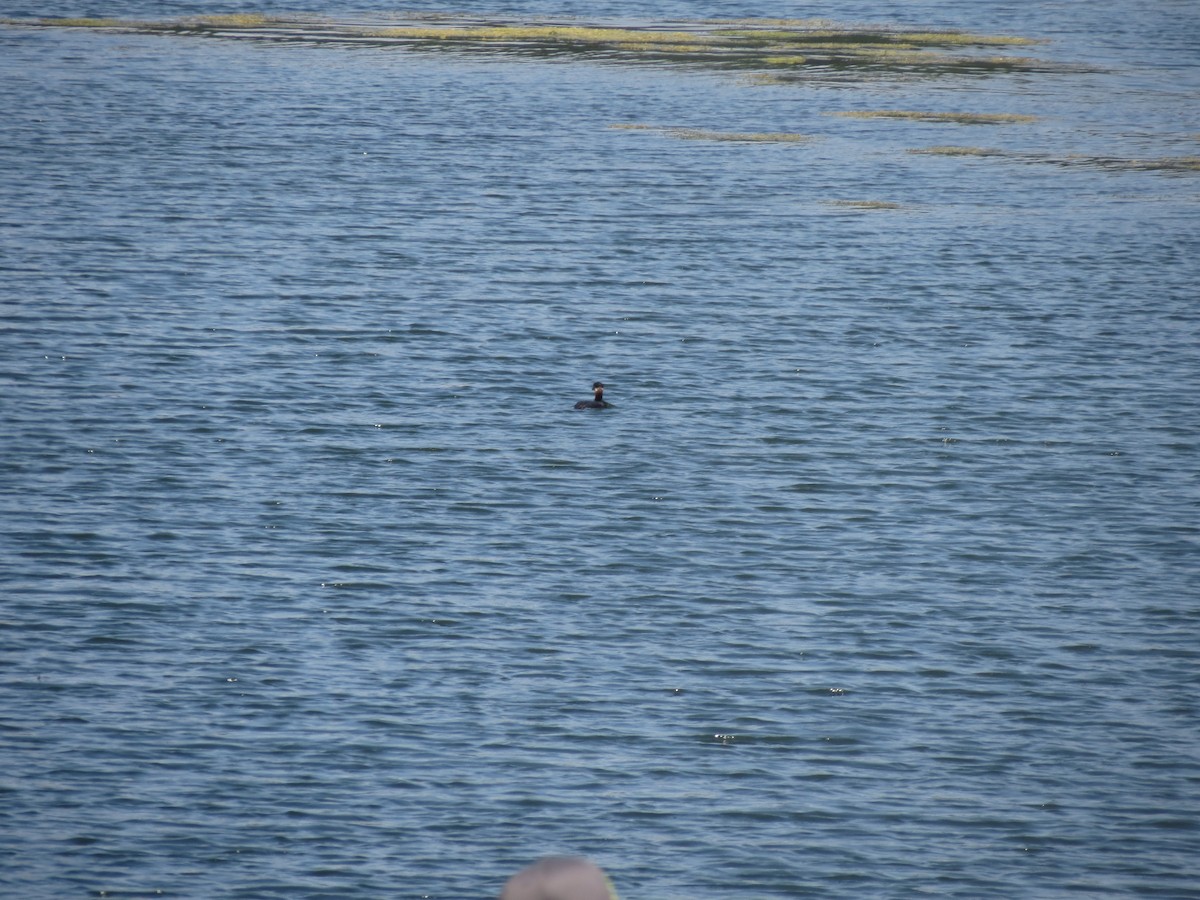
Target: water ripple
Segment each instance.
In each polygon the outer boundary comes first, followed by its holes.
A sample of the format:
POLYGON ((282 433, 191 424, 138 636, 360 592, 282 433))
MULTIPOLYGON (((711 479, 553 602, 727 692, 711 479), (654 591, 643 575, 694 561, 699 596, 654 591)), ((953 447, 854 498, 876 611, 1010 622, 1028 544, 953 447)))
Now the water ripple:
MULTIPOLYGON (((1128 159, 1181 156, 1180 99, 1194 89, 1175 28, 1101 4, 1033 14, 1055 60, 1092 60, 1100 71, 1018 79, 756 85, 703 73, 342 47, 269 46, 0 26, 6 84, 0 215, 0 562, 0 713, 2 890, 17 895, 340 897, 487 895, 533 856, 586 852, 610 870, 624 897, 1195 895, 1196 649, 1200 496, 1194 186, 1188 173, 1020 162, 1031 153, 1128 159), (1039 114, 1035 131, 990 133, 1007 156, 949 157, 905 152, 962 138, 958 124, 854 120, 826 114, 847 109, 962 109, 1039 114), (670 133, 610 127, 630 121, 715 134, 806 133, 805 144, 673 139, 670 133), (600 377, 614 409, 571 410, 600 377)), ((1022 30, 1012 13, 934 2, 896 13, 973 30, 1022 30)), ((842 2, 841 18, 873 21, 879 12, 842 2)), ((696 17, 679 3, 637 15, 696 17)), ((515 14, 548 15, 532 0, 515 14)))

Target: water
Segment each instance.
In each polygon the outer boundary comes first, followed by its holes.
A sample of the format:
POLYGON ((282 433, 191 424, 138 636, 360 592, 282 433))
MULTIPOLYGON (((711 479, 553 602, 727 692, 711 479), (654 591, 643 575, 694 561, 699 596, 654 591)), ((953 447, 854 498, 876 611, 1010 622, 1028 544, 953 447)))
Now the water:
MULTIPOLYGON (((1067 72, 754 85, 732 74, 556 60, 1 27, 0 536, 0 894, 16 897, 489 897, 515 868, 547 852, 586 853, 607 868, 624 898, 1198 897, 1200 384, 1196 175, 1103 163, 1196 155, 1198 14, 1192 4, 916 4, 839 3, 819 13, 837 19, 1033 34, 1054 39, 1031 53, 1072 67, 1067 72), (1034 125, 991 127, 837 118, 829 112, 880 108, 1038 114, 1034 125), (811 134, 804 145, 693 141, 629 125, 811 134), (972 144, 1010 152, 993 159, 915 155, 907 149, 972 144), (599 414, 570 410, 599 377, 616 407, 599 414)), ((810 13, 679 1, 668 6, 510 4, 501 13, 615 19, 810 13)), ((8 5, 4 15, 184 15, 212 8, 129 2, 105 9, 8 5)))

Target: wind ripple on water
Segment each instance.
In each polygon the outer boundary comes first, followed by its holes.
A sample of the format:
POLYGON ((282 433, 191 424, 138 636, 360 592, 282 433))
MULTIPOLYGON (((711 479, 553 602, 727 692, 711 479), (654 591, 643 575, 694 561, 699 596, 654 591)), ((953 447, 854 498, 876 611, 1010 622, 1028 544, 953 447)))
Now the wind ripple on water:
POLYGON ((41 32, 8 44, 37 78, 6 62, 23 102, 8 103, 5 179, 2 486, 4 586, 0 734, 9 768, 1 783, 5 890, 27 897, 86 892, 387 897, 401 881, 432 897, 486 895, 516 866, 544 852, 587 852, 609 867, 624 895, 660 897, 1189 895, 1196 846, 1197 394, 1194 237, 1186 188, 1164 200, 1163 175, 904 156, 888 122, 844 125, 815 107, 842 107, 840 88, 814 87, 805 101, 705 76, 395 54, 41 32), (832 122, 826 143, 758 146, 610 129, 632 121, 774 132, 832 122), (601 377, 616 408, 594 415, 569 409, 601 377), (898 210, 831 206, 865 195, 903 200, 898 210), (842 126, 861 130, 863 145, 848 153, 842 126))

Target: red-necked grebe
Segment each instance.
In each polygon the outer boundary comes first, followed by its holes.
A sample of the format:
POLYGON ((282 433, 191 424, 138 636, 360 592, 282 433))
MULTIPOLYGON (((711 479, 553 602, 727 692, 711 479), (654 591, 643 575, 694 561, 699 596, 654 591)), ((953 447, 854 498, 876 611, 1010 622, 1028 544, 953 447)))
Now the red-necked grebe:
POLYGON ((574 409, 599 409, 608 408, 613 405, 603 399, 604 384, 598 381, 593 383, 592 387, 594 395, 594 399, 590 400, 582 400, 576 403, 574 409))

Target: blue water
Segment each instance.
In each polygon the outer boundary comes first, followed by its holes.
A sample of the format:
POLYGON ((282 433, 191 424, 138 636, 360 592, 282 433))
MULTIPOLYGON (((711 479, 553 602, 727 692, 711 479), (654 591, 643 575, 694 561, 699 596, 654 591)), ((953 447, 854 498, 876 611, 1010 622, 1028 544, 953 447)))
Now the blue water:
MULTIPOLYGON (((1054 71, 985 75, 829 77, 765 86, 731 73, 558 59, 0 26, 0 894, 6 897, 471 898, 494 896, 509 873, 544 853, 583 853, 603 865, 626 900, 752 900, 770 897, 1200 897, 1200 173, 1111 162, 1197 156, 1200 135, 1200 11, 1190 2, 832 4, 817 10, 720 3, 530 3, 488 8, 526 18, 579 15, 591 21, 786 15, 1035 35, 1054 71), (833 117, 864 108, 1022 113, 1040 117, 1030 125, 972 126, 833 117), (760 144, 678 139, 665 128, 806 133, 807 143, 760 144), (908 153, 940 144, 999 148, 1007 156, 957 157, 908 153), (614 409, 573 412, 599 378, 614 409)), ((163 16, 239 9, 128 0, 104 7, 6 2, 0 14, 163 16)), ((392 9, 305 2, 288 8, 348 19, 392 9)))

